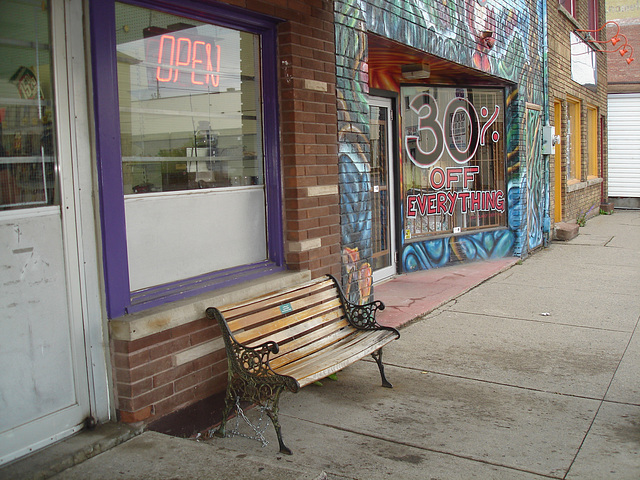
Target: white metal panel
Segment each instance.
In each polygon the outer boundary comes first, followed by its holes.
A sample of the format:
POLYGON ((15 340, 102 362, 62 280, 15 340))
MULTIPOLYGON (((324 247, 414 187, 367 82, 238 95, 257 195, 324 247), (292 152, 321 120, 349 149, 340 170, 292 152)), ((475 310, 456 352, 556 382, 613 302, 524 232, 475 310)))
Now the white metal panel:
POLYGON ((176 281, 235 266, 264 261, 267 257, 264 186, 250 186, 172 193, 150 194, 131 196, 125 199, 130 286, 132 291, 176 281))
POLYGON ((608 191, 610 197, 640 197, 640 94, 610 94, 608 104, 608 191))
POLYGON ((2 373, 0 386, 0 464, 45 438, 70 429, 82 422, 86 412, 77 406, 83 401, 77 394, 73 352, 74 333, 70 327, 65 260, 59 207, 45 207, 25 212, 20 216, 13 212, 4 212, 0 217, 0 280, 0 369, 2 373))

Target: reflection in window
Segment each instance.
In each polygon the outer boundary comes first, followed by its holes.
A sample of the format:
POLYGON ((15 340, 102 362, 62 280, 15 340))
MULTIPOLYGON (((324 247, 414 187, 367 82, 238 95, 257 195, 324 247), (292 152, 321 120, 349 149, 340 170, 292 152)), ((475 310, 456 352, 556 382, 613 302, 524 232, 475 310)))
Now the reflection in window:
POLYGON ((498 89, 467 88, 403 87, 403 183, 405 219, 405 240, 433 235, 456 233, 484 228, 504 226, 506 206, 504 167, 504 108, 503 91, 498 89))
POLYGON ((593 178, 598 177, 598 133, 597 122, 598 114, 597 108, 591 106, 587 106, 587 135, 586 146, 587 150, 588 172, 587 171, 588 176, 593 178))
POLYGON ((567 178, 570 180, 581 180, 581 134, 580 111, 580 103, 572 100, 567 100, 568 109, 567 130, 567 149, 568 147, 567 178))
POLYGON ((1 30, 0 47, 0 133, 0 210, 57 204, 54 128, 51 55, 49 32, 49 13, 44 2, 34 2, 2 1, 0 5, 1 30))
POLYGON ((264 184, 260 108, 259 51, 258 36, 251 34, 116 2, 116 28, 119 96, 124 193, 128 194, 264 184))

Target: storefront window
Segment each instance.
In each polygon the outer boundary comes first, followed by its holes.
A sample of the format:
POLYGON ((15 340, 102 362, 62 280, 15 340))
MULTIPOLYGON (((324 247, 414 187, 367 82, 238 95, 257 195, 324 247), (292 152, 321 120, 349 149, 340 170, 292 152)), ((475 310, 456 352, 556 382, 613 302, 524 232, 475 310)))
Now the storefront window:
POLYGON ((588 178, 598 178, 598 130, 597 126, 598 112, 597 108, 592 106, 587 106, 587 140, 586 144, 588 164, 588 178))
POLYGON ((2 35, 0 42, 0 131, 0 210, 59 204, 56 174, 54 112, 50 39, 49 13, 45 2, 2 1, 0 5, 0 28, 2 35))
POLYGON ((96 144, 108 315, 110 319, 273 273, 284 268, 280 164, 279 160, 276 44, 278 19, 254 13, 248 14, 220 2, 198 3, 169 0, 162 2, 136 0, 134 5, 107 0, 89 3, 91 35, 96 144))
POLYGON ((260 185, 264 184, 261 134, 258 41, 257 35, 180 17, 157 11, 124 4, 116 3, 116 30, 119 98, 124 194, 134 194, 238 186, 260 185))
POLYGON ((405 240, 418 239, 441 234, 452 234, 485 228, 505 226, 506 206, 504 160, 504 95, 501 89, 470 88, 403 87, 401 93, 403 101, 403 189, 405 213, 405 240))
POLYGON ((581 133, 580 110, 581 105, 579 101, 567 100, 568 109, 567 130, 568 161, 567 178, 576 182, 580 181, 581 177, 581 133))

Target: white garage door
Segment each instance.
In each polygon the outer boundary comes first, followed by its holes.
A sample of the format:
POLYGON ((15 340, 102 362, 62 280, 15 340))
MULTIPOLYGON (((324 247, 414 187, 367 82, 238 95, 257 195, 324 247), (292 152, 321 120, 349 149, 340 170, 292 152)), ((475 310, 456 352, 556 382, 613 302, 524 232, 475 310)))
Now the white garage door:
POLYGON ((610 94, 608 102, 608 149, 609 197, 640 197, 640 94, 610 94))

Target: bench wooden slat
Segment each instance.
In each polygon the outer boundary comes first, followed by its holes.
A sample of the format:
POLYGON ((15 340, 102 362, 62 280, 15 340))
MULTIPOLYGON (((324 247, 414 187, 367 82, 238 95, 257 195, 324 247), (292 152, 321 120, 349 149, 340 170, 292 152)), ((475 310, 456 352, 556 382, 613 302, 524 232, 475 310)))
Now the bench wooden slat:
POLYGON ((356 335, 360 338, 350 337, 348 341, 344 340, 328 347, 298 361, 276 370, 277 373, 290 376, 296 379, 301 387, 305 386, 336 372, 379 349, 396 338, 393 332, 378 332, 387 335, 370 335, 374 332, 366 332, 366 335, 356 335))
POLYGON ((335 293, 330 290, 325 291, 315 292, 311 295, 298 299, 289 299, 267 309, 252 314, 248 314, 231 321, 227 321, 228 326, 232 332, 243 330, 248 330, 256 326, 260 326, 264 324, 271 324, 275 320, 281 318, 289 318, 292 323, 296 321, 296 314, 300 315, 311 308, 315 305, 322 305, 328 302, 333 302, 333 304, 341 304, 335 293), (289 308, 288 313, 283 313, 280 306, 286 304, 289 308))
POLYGON ((319 278, 298 286, 264 295, 247 301, 226 305, 220 309, 228 323, 237 317, 245 315, 258 310, 262 310, 271 306, 286 303, 292 299, 307 296, 314 292, 329 288, 335 288, 330 279, 323 278, 319 278))
POLYGON ((362 331, 351 331, 349 335, 317 352, 297 360, 280 368, 277 373, 290 376, 297 379, 304 377, 304 373, 300 375, 297 373, 306 369, 305 365, 329 365, 358 354, 361 351, 369 348, 385 338, 384 332, 362 331), (339 359, 338 355, 342 356, 339 359))
MULTIPOLYGON (((315 331, 311 334, 299 339, 296 339, 284 345, 281 350, 282 354, 270 359, 270 365, 274 370, 309 355, 352 334, 352 330, 343 328, 336 331, 329 325, 315 331)), ((347 321, 341 322, 343 327, 347 325, 347 321)))
POLYGON ((234 330, 234 336, 239 342, 251 345, 251 344, 262 343, 261 339, 268 335, 270 338, 278 336, 278 332, 287 332, 286 338, 296 335, 300 331, 299 325, 303 325, 307 322, 311 322, 310 325, 315 326, 313 320, 319 321, 330 322, 342 315, 339 300, 333 299, 317 306, 252 328, 238 331, 234 330))
MULTIPOLYGON (((285 354, 306 344, 311 343, 317 340, 317 336, 316 332, 321 329, 326 335, 344 328, 348 326, 348 322, 343 318, 339 309, 336 309, 320 317, 314 317, 302 323, 286 329, 269 336, 268 338, 278 343, 280 351, 276 356, 285 354)), ((264 338, 248 344, 248 346, 256 346, 264 342, 264 338)))

